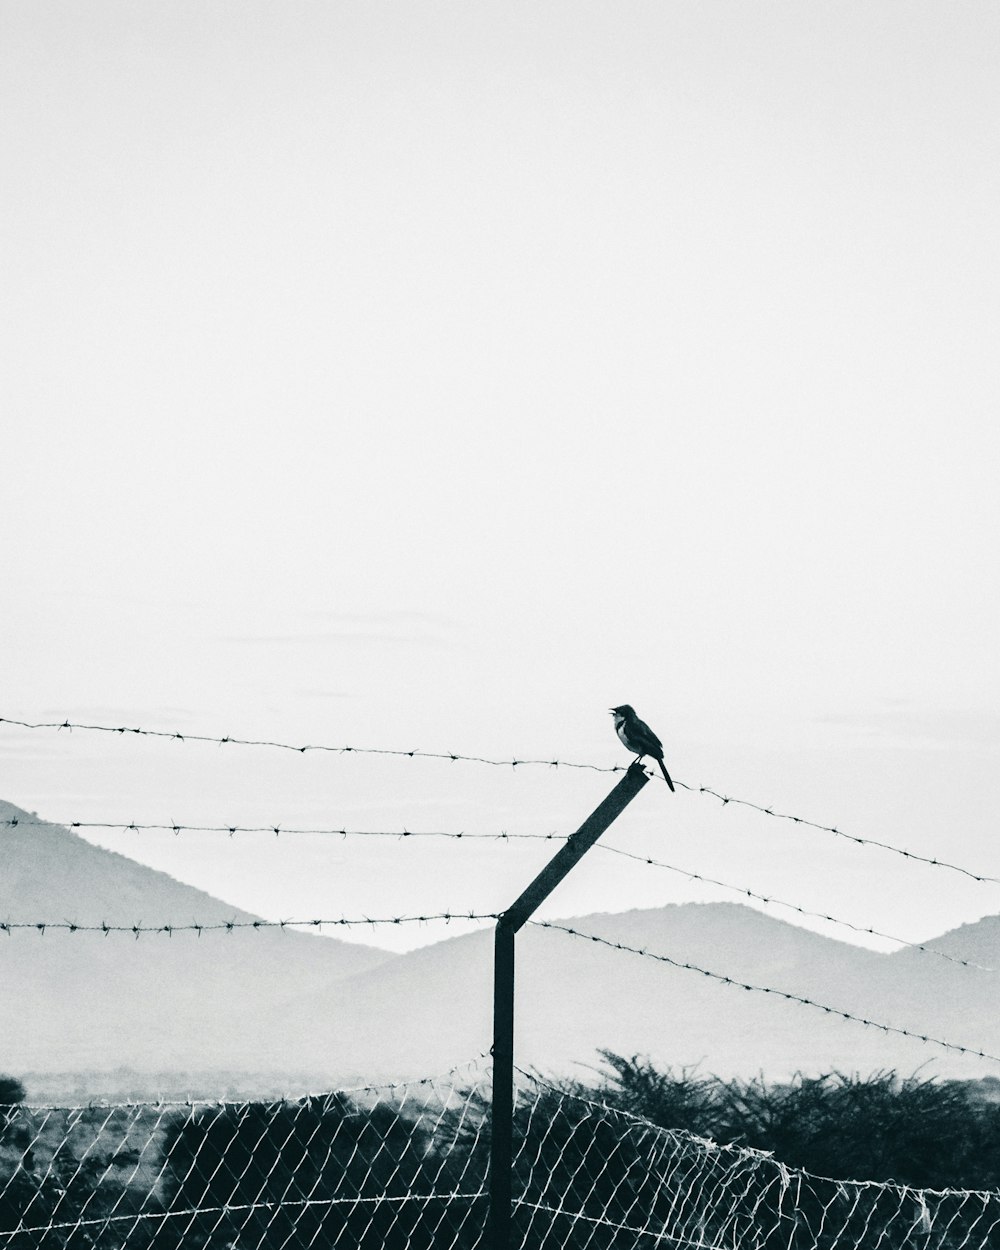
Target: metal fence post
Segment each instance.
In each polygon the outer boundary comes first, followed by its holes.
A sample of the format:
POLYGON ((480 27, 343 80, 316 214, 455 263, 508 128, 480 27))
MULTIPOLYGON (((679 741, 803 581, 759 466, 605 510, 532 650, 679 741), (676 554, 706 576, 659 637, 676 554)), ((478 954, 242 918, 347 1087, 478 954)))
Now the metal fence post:
POLYGON ((495 931, 494 979, 493 1069, 487 1245, 490 1250, 509 1250, 512 1207, 515 948, 515 935, 539 906, 646 784, 650 778, 638 760, 630 766, 624 777, 499 919, 495 931))
POLYGON ((514 993, 515 983, 515 932, 501 921, 495 929, 494 980, 493 1083, 491 1121, 491 1142, 489 1188, 489 1250, 506 1250, 509 1245, 512 1196, 513 1062, 514 993))

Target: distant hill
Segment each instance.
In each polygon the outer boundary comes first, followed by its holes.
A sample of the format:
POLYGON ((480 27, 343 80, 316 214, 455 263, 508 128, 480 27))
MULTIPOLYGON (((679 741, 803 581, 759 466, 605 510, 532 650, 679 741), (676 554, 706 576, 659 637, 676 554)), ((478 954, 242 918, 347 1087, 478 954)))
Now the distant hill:
MULTIPOLYGON (((597 1048, 648 1055, 661 1065, 696 1066, 703 1074, 784 1077, 797 1072, 901 1070, 964 1076, 999 1074, 1000 1064, 976 1060, 843 1019, 772 994, 752 993, 697 973, 570 936, 558 930, 529 926, 518 936, 517 1054, 520 1065, 552 1072, 579 1072, 579 1064, 595 1063, 597 1048)), ((566 922, 572 927, 754 985, 782 991, 868 1019, 1000 1054, 1000 1025, 994 1009, 998 977, 913 951, 887 956, 815 934, 739 905, 718 902, 586 916, 566 922)), ((323 1035, 347 1063, 358 1064, 364 1051, 371 1071, 436 1071, 485 1048, 491 1031, 492 936, 486 932, 452 939, 411 953, 332 988, 328 995, 288 1004, 285 1019, 305 1052, 323 1035)), ((990 951, 973 943, 984 959, 990 951)))
MULTIPOLYGON (((76 1071, 127 1066, 147 1071, 258 1068, 257 1054, 268 1052, 279 1069, 285 1066, 274 1046, 276 1012, 282 1000, 372 969, 394 957, 381 949, 288 930, 236 930, 228 934, 179 933, 172 936, 81 935, 51 928, 44 933, 16 930, 0 937, 0 981, 4 1004, 0 1025, 0 1071, 76 1071)), ((159 872, 91 844, 62 827, 45 823, 8 803, 0 802, 0 921, 63 921, 152 925, 252 920, 256 917, 159 872)))
MULTIPOLYGON (((491 1038, 492 933, 459 936, 400 956, 315 935, 269 930, 206 935, 84 937, 51 930, 0 935, 0 977, 6 1006, 0 1021, 0 1071, 43 1073, 87 1072, 95 1096, 126 1081, 131 1092, 159 1092, 189 1073, 203 1089, 217 1072, 228 1090, 247 1072, 246 1088, 289 1089, 292 1073, 313 1084, 431 1074, 488 1050, 491 1038)), ((722 1076, 887 1069, 959 1076, 1000 1075, 1000 1066, 847 1021, 772 994, 751 993, 683 968, 619 951, 554 930, 528 926, 518 937, 517 1059, 520 1064, 559 1075, 597 1061, 599 1047, 722 1076)), ((748 983, 809 999, 872 1020, 1000 1055, 999 976, 910 949, 888 956, 824 937, 738 904, 683 905, 577 918, 571 926, 748 983)), ((0 920, 47 918, 153 924, 252 918, 249 914, 52 825, 0 825, 0 920)), ((990 917, 927 943, 955 957, 1000 969, 1000 917, 990 917)), ((0 822, 28 814, 0 803, 0 822)))

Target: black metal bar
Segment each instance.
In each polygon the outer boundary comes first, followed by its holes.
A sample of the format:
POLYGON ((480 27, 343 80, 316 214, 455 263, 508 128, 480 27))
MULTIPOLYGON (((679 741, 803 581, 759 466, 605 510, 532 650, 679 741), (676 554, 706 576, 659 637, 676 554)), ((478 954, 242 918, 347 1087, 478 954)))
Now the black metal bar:
POLYGON ((515 933, 500 921, 495 932, 494 993, 493 1084, 491 1122, 489 1193, 489 1222, 487 1244, 492 1250, 509 1250, 512 1197, 513 1077, 513 1045, 515 966, 515 933))
POLYGON ((515 943, 516 933, 586 852, 650 779, 637 761, 606 798, 499 919, 495 933, 494 982, 493 1075, 487 1244, 490 1250, 509 1250, 512 1206, 515 943))
POLYGON ((537 908, 592 846, 650 779, 640 763, 632 764, 622 779, 602 802, 509 908, 503 913, 501 921, 515 932, 520 929, 537 908))

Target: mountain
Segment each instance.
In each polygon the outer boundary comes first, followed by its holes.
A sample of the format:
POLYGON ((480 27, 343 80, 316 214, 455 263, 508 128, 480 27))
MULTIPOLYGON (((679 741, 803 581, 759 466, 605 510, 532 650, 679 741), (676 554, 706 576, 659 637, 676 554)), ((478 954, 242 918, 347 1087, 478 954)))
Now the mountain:
MULTIPOLYGON (((529 925, 517 937, 516 1052, 520 1065, 563 1074, 595 1061, 597 1048, 649 1056, 661 1065, 697 1067, 703 1073, 781 1078, 796 1072, 901 1070, 967 1076, 998 1073, 999 1064, 971 1059, 769 993, 751 992, 695 971, 701 968, 753 986, 768 987, 867 1019, 1000 1054, 1000 1031, 992 1010, 998 977, 913 951, 887 956, 818 935, 737 904, 713 903, 585 916, 564 923, 578 931, 667 956, 688 969, 572 936, 560 930, 529 925)), ((350 1069, 364 1061, 372 1075, 437 1071, 487 1048, 491 1033, 492 934, 482 933, 456 938, 412 952, 363 975, 286 1005, 285 1019, 297 1047, 307 1051, 323 1036, 350 1069)))
MULTIPOLYGON (((280 1093, 300 1082, 321 1084, 433 1074, 488 1050, 491 1041, 492 932, 459 936, 400 956, 307 933, 267 930, 205 935, 77 935, 51 929, 0 935, 0 977, 6 1006, 0 1023, 0 1068, 16 1075, 88 1071, 88 1095, 107 1093, 117 1067, 137 1069, 133 1085, 152 1095, 186 1072, 228 1088, 231 1073, 254 1073, 280 1093)), ((517 936, 517 1062, 555 1075, 579 1072, 604 1048, 723 1076, 881 1070, 962 1076, 997 1075, 1000 1066, 835 1016, 835 1010, 1000 1055, 1000 1023, 994 1010, 999 975, 909 948, 889 956, 815 934, 738 904, 713 903, 592 915, 565 922, 578 931, 664 956, 649 959, 552 928, 529 925, 517 936), (700 973, 701 969, 776 993, 753 992, 700 973), (833 1012, 786 999, 782 993, 809 999, 833 1012)), ((254 919, 249 914, 49 824, 0 823, 0 920, 39 919, 155 924, 254 919)), ((953 958, 1000 969, 1000 917, 991 917, 926 943, 953 958)), ((9 804, 0 804, 0 822, 32 819, 9 804)))
MULTIPOLYGON (((16 930, 0 937, 0 975, 4 1004, 0 1026, 0 1071, 76 1071, 130 1066, 147 1070, 195 1070, 242 1067, 258 1068, 259 1041, 274 1034, 274 1005, 293 992, 300 994, 373 969, 394 957, 385 950, 289 930, 235 930, 231 933, 155 935, 80 934, 49 928, 44 931, 16 930)), ((0 802, 0 920, 159 925, 170 923, 249 921, 257 918, 159 872, 91 844, 60 826, 42 822, 11 804, 0 802)))

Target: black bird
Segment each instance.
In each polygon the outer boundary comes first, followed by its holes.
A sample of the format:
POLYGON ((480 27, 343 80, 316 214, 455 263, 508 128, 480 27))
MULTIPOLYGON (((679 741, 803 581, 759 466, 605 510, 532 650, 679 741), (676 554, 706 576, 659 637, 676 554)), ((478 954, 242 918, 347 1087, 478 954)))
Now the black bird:
POLYGON ((623 745, 640 759, 645 755, 657 761, 669 788, 673 792, 675 788, 664 763, 662 743, 648 725, 640 719, 629 704, 609 709, 614 718, 616 732, 623 745))

